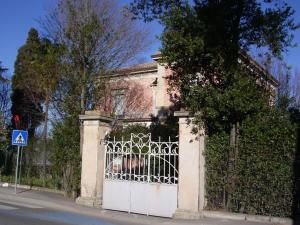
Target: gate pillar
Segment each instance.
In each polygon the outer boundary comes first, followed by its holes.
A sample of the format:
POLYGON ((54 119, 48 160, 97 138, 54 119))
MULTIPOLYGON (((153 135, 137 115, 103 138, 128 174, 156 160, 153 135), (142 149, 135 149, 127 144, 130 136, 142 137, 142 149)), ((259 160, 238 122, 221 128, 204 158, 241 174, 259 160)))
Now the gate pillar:
POLYGON ((84 115, 80 115, 79 118, 83 124, 83 136, 81 145, 82 147, 81 189, 81 195, 75 200, 79 204, 96 207, 101 207, 102 203, 103 184, 104 174, 104 156, 105 152, 104 139, 106 135, 110 132, 111 126, 112 118, 105 116, 101 115, 101 113, 96 111, 87 111, 84 115))
POLYGON ((175 112, 175 116, 179 117, 179 166, 178 189, 178 207, 174 215, 175 218, 190 219, 196 219, 201 217, 205 204, 205 160, 203 155, 205 146, 205 139, 204 130, 202 129, 196 134, 192 133, 193 126, 192 121, 194 117, 190 117, 188 112, 183 112, 175 112))

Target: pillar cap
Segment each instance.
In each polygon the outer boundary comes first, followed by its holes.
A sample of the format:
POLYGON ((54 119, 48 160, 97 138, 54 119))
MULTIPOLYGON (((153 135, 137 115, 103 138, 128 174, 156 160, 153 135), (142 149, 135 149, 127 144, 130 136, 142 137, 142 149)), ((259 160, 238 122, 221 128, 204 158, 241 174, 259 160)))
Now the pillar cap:
POLYGON ((79 119, 82 120, 97 120, 105 122, 109 122, 109 123, 113 121, 114 119, 111 117, 102 112, 98 111, 86 111, 84 115, 79 115, 79 119))
POLYGON ((175 111, 174 114, 175 117, 187 117, 191 116, 190 112, 186 111, 175 111))

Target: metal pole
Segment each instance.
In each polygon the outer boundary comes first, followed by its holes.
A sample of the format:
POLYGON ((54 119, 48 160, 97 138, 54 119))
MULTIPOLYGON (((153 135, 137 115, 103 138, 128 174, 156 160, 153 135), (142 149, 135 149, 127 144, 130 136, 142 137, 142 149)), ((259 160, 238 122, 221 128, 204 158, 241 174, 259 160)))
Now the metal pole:
POLYGON ((19 175, 19 182, 21 185, 21 178, 22 164, 22 157, 23 149, 23 145, 21 148, 21 155, 20 160, 20 164, 19 168, 20 166, 19 175))
POLYGON ((20 146, 18 146, 17 157, 16 174, 15 172, 15 194, 17 194, 17 186, 18 174, 19 160, 20 146))

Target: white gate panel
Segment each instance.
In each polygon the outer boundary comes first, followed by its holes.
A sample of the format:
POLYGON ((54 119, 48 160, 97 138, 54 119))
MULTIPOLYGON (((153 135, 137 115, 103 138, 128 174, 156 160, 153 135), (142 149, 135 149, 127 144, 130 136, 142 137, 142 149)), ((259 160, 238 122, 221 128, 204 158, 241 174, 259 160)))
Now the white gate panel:
POLYGON ((149 215, 148 214, 148 203, 149 185, 146 183, 131 182, 131 196, 130 200, 131 200, 130 212, 149 215))
POLYGON ((149 195, 147 196, 148 202, 147 200, 148 208, 148 214, 151 215, 166 217, 172 217, 175 212, 177 208, 177 185, 152 184, 150 184, 148 190, 149 195))
POLYGON ((103 203, 102 207, 106 209, 116 210, 121 211, 130 211, 130 182, 127 182, 115 180, 106 180, 104 183, 103 190, 103 194, 104 198, 103 199, 103 203))
POLYGON ((177 185, 151 184, 125 181, 119 182, 121 181, 107 181, 104 183, 103 194, 105 197, 103 200, 103 208, 108 209, 142 214, 158 216, 166 217, 170 217, 174 214, 177 207, 177 185))
POLYGON ((172 217, 172 216, 177 208, 177 185, 150 184, 144 183, 133 182, 131 185, 131 201, 130 212, 143 214, 150 215, 166 217, 172 217))

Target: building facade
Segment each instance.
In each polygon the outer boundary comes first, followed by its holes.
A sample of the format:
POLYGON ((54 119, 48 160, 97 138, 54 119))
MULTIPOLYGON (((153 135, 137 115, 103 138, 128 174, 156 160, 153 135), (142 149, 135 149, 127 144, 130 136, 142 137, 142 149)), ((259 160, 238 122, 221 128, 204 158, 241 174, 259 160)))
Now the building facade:
MULTIPOLYGON (((111 77, 110 81, 106 88, 104 97, 99 102, 97 105, 97 110, 104 112, 106 114, 125 121, 139 121, 147 123, 150 123, 153 117, 163 118, 167 116, 171 113, 169 109, 174 105, 170 97, 168 77, 172 74, 172 71, 163 64, 158 62, 161 56, 159 52, 156 54, 152 55, 153 62, 141 64, 130 67, 117 70, 111 77)), ((265 70, 255 61, 246 54, 241 54, 240 56, 239 63, 244 63, 246 67, 253 75, 257 77, 257 85, 263 85, 271 92, 271 102, 275 102, 278 83, 278 81, 265 70)))

